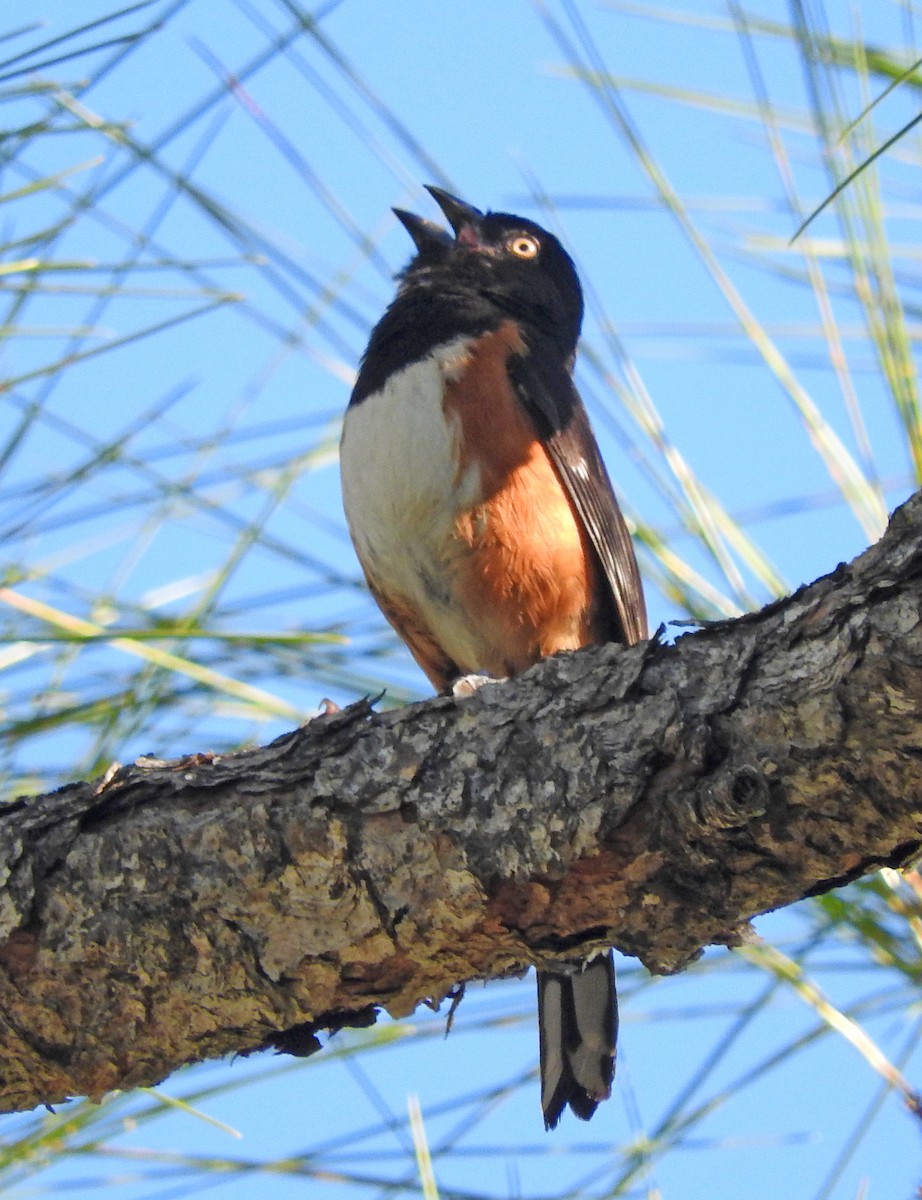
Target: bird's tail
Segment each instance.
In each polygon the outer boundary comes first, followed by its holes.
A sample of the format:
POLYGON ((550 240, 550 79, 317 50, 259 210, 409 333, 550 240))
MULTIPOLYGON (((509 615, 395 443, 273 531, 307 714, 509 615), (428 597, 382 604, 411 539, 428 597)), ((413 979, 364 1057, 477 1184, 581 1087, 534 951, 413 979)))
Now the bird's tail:
POLYGON ((538 996, 540 1048, 541 1100, 546 1130, 554 1128, 567 1104, 580 1119, 589 1120, 599 1102, 609 1096, 614 1075, 618 1020, 613 954, 608 952, 576 965, 572 973, 538 972, 538 996))

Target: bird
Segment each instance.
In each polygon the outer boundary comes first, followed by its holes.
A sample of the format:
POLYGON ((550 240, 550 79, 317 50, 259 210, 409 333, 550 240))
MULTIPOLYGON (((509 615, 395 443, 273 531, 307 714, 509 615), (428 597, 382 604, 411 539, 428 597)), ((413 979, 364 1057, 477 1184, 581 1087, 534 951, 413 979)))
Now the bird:
MULTIPOLYGON (((372 330, 344 419, 340 450, 343 503, 350 535, 371 594, 437 692, 462 694, 467 680, 512 677, 550 655, 608 641, 631 645, 647 637, 646 607, 633 543, 572 375, 585 305, 576 266, 557 237, 530 219, 501 211, 482 211, 437 186, 426 187, 451 229, 402 209, 393 210, 413 240, 416 253, 397 277, 396 295, 372 330)), ((612 951, 589 959, 538 972, 541 1105, 546 1129, 554 1129, 566 1107, 586 1121, 612 1092, 619 1021, 612 951)))

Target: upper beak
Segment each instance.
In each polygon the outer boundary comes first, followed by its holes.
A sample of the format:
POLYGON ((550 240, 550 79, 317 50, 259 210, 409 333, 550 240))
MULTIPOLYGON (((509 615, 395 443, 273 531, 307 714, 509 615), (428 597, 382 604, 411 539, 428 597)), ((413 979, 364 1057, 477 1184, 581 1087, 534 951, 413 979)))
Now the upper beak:
POLYGON ((448 245, 452 243, 452 238, 444 228, 433 222, 402 209, 394 208, 393 211, 412 238, 419 252, 438 246, 448 245))
POLYGON ((479 231, 483 213, 474 207, 453 196, 445 190, 432 185, 424 185, 432 196, 449 222, 457 238, 464 241, 472 240, 476 241, 476 235, 479 231))

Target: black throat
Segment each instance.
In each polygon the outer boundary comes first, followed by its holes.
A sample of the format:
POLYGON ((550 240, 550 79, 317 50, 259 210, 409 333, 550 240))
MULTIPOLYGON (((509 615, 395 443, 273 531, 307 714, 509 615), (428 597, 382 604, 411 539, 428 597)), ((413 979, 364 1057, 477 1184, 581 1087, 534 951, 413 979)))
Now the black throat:
POLYGON ((450 288, 422 279, 407 281, 373 330, 361 364, 350 402, 355 405, 380 389, 392 375, 425 358, 437 347, 463 337, 476 337, 496 329, 509 315, 481 294, 465 289, 450 288))

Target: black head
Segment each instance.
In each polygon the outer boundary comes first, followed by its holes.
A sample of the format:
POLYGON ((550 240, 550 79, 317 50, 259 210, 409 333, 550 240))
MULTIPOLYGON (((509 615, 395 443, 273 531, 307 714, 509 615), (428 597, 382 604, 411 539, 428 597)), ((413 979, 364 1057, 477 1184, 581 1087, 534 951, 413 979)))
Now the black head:
POLYGON ((451 226, 452 234, 436 223, 402 210, 393 210, 414 241, 417 253, 399 277, 401 284, 398 294, 372 331, 350 401, 355 405, 380 388, 393 373, 423 359, 436 347, 461 337, 482 335, 510 319, 517 321, 532 351, 542 350, 570 369, 579 336, 583 312, 582 291, 573 262, 554 235, 526 218, 504 213, 483 213, 437 187, 428 188, 451 226))
POLYGON ((437 187, 427 187, 454 231, 454 239, 440 226, 402 211, 396 213, 414 239, 418 252, 401 275, 405 289, 419 285, 473 298, 486 309, 494 309, 499 319, 510 315, 521 322, 526 329, 554 341, 566 358, 575 352, 583 315, 582 289, 573 262, 556 237, 528 218, 500 212, 482 212, 437 187))

